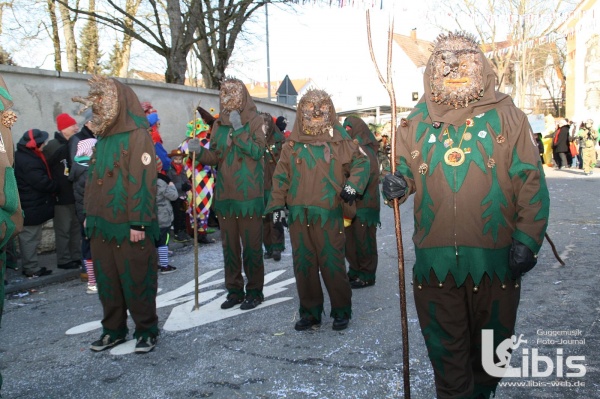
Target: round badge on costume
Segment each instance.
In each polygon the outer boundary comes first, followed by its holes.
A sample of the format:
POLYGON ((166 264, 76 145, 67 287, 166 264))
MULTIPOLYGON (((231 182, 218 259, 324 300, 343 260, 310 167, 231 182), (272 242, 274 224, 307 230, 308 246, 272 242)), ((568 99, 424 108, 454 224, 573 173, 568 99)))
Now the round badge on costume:
POLYGON ((152 157, 146 152, 142 154, 141 158, 142 164, 146 166, 150 164, 152 159, 152 157))
POLYGON ((465 159, 465 155, 462 149, 458 148, 451 148, 445 153, 444 157, 444 160, 446 164, 456 167, 464 163, 465 159))

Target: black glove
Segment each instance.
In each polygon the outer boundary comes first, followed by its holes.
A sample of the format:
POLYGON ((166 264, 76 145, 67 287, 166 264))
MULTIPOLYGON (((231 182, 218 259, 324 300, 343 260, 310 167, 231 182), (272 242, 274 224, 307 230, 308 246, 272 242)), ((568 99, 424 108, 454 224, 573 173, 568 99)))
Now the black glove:
POLYGON ((201 154, 204 148, 201 144, 199 139, 195 138, 188 141, 188 151, 191 153, 201 154))
POLYGON ((349 185, 347 183, 342 189, 340 196, 344 201, 350 205, 352 205, 355 200, 356 200, 357 194, 356 190, 349 185))
POLYGON ((231 123, 234 130, 239 130, 243 126, 241 121, 241 117, 238 111, 234 110, 230 112, 229 118, 231 123))
POLYGON ((186 192, 190 190, 191 190, 192 187, 190 183, 186 182, 181 185, 181 191, 186 192))
POLYGON ((511 278, 515 280, 532 269, 537 264, 537 256, 524 244, 514 239, 513 240, 509 255, 509 267, 511 274, 511 278))
POLYGON ((272 219, 273 223, 276 228, 283 226, 287 227, 287 223, 284 209, 280 209, 278 210, 273 211, 272 215, 272 219))
POLYGON ((396 198, 401 198, 405 196, 408 185, 402 174, 397 170, 396 170, 394 174, 389 174, 385 175, 383 180, 382 187, 382 192, 383 196, 387 201, 391 201, 396 198))

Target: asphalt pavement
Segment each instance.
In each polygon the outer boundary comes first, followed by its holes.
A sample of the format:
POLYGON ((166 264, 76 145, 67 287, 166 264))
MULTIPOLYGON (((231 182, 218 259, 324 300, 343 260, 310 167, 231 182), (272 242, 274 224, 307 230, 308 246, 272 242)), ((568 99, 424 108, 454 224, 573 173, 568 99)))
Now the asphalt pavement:
MULTIPOLYGON (((296 332, 293 327, 298 318, 298 300, 292 272, 291 248, 286 232, 287 247, 280 262, 265 260, 265 302, 252 311, 219 309, 225 295, 221 246, 218 232, 212 235, 218 242, 199 246, 198 269, 199 294, 196 300, 194 247, 175 244, 170 263, 178 268, 177 272, 159 276, 158 312, 161 332, 155 351, 144 355, 133 354, 133 341, 100 353, 91 352, 88 345, 99 337, 102 312, 97 296, 86 294, 85 284, 79 280, 79 270, 56 270, 54 254, 41 255, 40 264, 54 270, 52 275, 28 280, 18 271, 7 271, 7 293, 0 337, 0 369, 4 379, 3 398, 175 398, 332 398, 403 398, 402 361, 397 251, 395 243, 392 209, 383 206, 382 225, 378 232, 379 265, 376 285, 353 291, 353 317, 347 330, 332 331, 328 298, 321 328, 307 332, 296 332)), ((528 342, 513 353, 510 365, 537 377, 506 378, 502 381, 513 385, 498 387, 496 398, 600 398, 599 343, 600 306, 598 302, 600 209, 597 199, 600 187, 600 168, 590 177, 580 171, 545 168, 551 197, 551 212, 548 232, 566 266, 558 264, 547 242, 542 248, 536 268, 524 278, 516 333, 528 342)), ((401 207, 407 290, 407 310, 410 350, 410 378, 412 398, 434 398, 433 376, 418 324, 412 294, 410 266, 414 263, 412 200, 401 207)), ((129 320, 130 340, 134 324, 129 320)))

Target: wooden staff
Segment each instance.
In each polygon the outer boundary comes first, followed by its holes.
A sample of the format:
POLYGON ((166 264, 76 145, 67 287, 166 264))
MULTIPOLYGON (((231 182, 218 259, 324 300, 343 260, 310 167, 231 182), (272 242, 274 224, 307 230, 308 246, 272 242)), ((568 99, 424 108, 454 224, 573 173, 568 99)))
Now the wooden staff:
MULTIPOLYGON (((402 238, 400 212, 398 199, 396 197, 393 201, 396 240, 398 255, 398 271, 400 302, 400 309, 402 338, 403 360, 403 376, 404 398, 410 399, 409 347, 408 332, 408 324, 406 310, 405 276, 404 265, 404 255, 402 238)), ((391 104, 391 173, 395 173, 396 165, 395 159, 396 153, 396 124, 397 114, 395 93, 392 78, 392 55, 393 33, 393 17, 391 17, 388 34, 387 59, 387 79, 385 79, 381 73, 374 55, 371 33, 370 18, 370 12, 366 9, 366 17, 369 51, 380 81, 385 87, 389 95, 391 104)))
MULTIPOLYGON (((195 285, 194 283, 195 291, 195 302, 192 311, 199 310, 199 272, 198 249, 199 245, 197 240, 198 236, 197 216, 196 201, 197 196, 196 189, 196 154, 194 151, 192 154, 192 206, 193 224, 192 222, 193 230, 194 252, 194 269, 195 285)), ((193 136, 192 140, 195 139, 195 133, 197 117, 197 107, 193 109, 194 117, 194 125, 192 128, 193 136)), ((200 101, 197 105, 200 106, 200 101)))

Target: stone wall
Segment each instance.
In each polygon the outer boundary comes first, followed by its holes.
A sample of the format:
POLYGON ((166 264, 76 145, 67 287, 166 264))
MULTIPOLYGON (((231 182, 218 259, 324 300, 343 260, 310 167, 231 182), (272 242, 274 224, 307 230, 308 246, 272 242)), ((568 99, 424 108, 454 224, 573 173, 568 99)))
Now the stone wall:
MULTIPOLYGON (((78 95, 87 96, 89 86, 87 82, 91 75, 83 74, 0 65, 0 73, 4 79, 15 103, 13 109, 19 119, 13 127, 13 137, 16 143, 28 129, 37 128, 49 132, 51 139, 56 130, 55 117, 61 113, 69 113, 80 122, 83 118, 76 113, 81 109, 81 104, 72 102, 71 98, 78 95)), ((118 79, 133 89, 140 101, 149 101, 158 112, 161 123, 160 131, 167 151, 175 148, 185 139, 186 124, 195 117, 195 108, 199 103, 206 111, 213 107, 218 113, 219 105, 218 91, 200 88, 130 79, 118 79)), ((265 100, 255 99, 258 111, 267 112, 274 116, 284 115, 288 121, 288 130, 292 127, 295 119, 296 111, 294 107, 265 100)))

